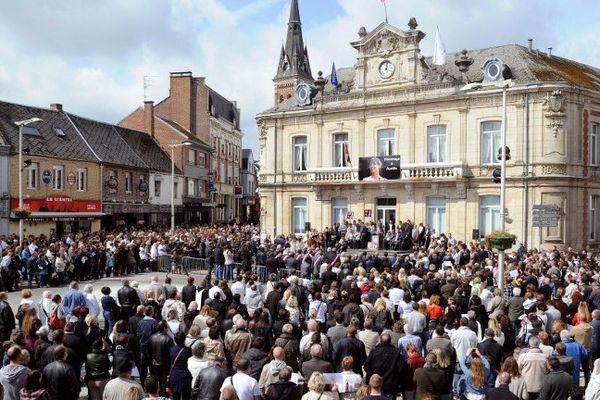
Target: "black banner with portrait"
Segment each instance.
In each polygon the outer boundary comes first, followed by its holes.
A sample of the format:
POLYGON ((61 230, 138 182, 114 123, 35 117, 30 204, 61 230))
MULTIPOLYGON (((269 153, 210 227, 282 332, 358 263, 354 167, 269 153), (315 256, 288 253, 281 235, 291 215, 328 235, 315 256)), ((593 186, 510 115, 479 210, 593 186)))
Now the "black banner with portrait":
POLYGON ((375 181, 396 180, 400 179, 400 155, 396 156, 385 156, 363 157, 359 158, 359 181, 375 181))

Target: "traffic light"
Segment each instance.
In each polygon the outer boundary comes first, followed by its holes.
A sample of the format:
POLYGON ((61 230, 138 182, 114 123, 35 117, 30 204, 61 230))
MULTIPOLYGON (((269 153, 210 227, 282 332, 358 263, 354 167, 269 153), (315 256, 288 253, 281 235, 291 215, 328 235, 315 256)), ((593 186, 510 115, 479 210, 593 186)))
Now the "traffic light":
POLYGON ((496 183, 500 183, 501 181, 501 169, 499 168, 495 168, 493 171, 493 182, 496 183))
MULTIPOLYGON (((506 161, 511 159, 510 152, 510 148, 507 146, 505 146, 506 161)), ((501 146, 498 150, 497 160, 502 160, 502 149, 501 146)))
POLYGON ((32 162, 32 160, 30 159, 26 159, 28 160, 24 160, 24 168, 26 168, 30 166, 31 166, 32 162))

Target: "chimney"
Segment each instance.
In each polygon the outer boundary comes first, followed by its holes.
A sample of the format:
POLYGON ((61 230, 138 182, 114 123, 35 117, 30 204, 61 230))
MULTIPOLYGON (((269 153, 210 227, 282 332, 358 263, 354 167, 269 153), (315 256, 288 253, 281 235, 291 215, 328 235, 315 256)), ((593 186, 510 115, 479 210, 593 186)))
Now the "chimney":
POLYGON ((187 130, 191 131, 192 121, 192 83, 193 81, 192 72, 188 71, 182 72, 170 72, 170 118, 187 130))
POLYGON ((528 48, 529 52, 532 52, 533 39, 531 38, 529 38, 528 41, 528 48))
POLYGON ((144 129, 146 133, 153 137, 154 137, 154 102, 152 101, 145 101, 144 104, 144 129))
POLYGON ((548 50, 548 56, 551 57, 552 57, 552 52, 553 48, 551 47, 549 47, 548 50))
POLYGON ((53 103, 51 104, 50 105, 50 109, 54 110, 55 111, 62 112, 63 110, 63 105, 59 103, 53 103))

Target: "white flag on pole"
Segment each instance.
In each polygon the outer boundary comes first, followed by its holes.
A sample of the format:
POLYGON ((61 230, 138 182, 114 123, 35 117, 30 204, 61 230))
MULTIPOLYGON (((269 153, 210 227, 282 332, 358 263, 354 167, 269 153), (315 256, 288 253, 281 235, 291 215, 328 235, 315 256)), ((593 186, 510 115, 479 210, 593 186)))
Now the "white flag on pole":
POLYGON ((433 59, 432 61, 434 65, 444 65, 446 62, 446 50, 439 31, 439 28, 436 27, 436 34, 435 39, 433 59))

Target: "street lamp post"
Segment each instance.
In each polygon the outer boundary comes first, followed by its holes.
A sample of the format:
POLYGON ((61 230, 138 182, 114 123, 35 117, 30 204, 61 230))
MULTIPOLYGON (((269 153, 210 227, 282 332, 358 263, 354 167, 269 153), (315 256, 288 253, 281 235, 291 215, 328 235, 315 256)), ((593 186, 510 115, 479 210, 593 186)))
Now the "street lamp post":
MULTIPOLYGON (((34 117, 29 119, 15 122, 19 129, 19 141, 18 160, 19 166, 18 177, 19 183, 18 187, 19 195, 19 208, 23 208, 23 186, 22 184, 23 166, 22 154, 23 150, 22 146, 23 138, 23 127, 36 122, 40 122, 43 120, 40 118, 34 117)), ((23 218, 19 218, 19 243, 21 247, 23 243, 23 218)))
POLYGON ((185 141, 183 142, 169 145, 171 148, 171 231, 175 231, 175 171, 174 152, 175 148, 192 145, 191 141, 185 141))
MULTIPOLYGON (((459 90, 464 91, 489 87, 496 87, 502 89, 502 112, 501 135, 501 162, 500 167, 501 171, 500 190, 500 229, 504 234, 506 226, 506 172, 506 114, 507 110, 506 103, 506 96, 507 88, 514 85, 512 79, 506 79, 492 82, 476 83, 471 83, 464 86, 459 90)), ((497 281, 499 289, 503 290, 504 286, 505 254, 505 250, 498 250, 498 272, 497 281)))

